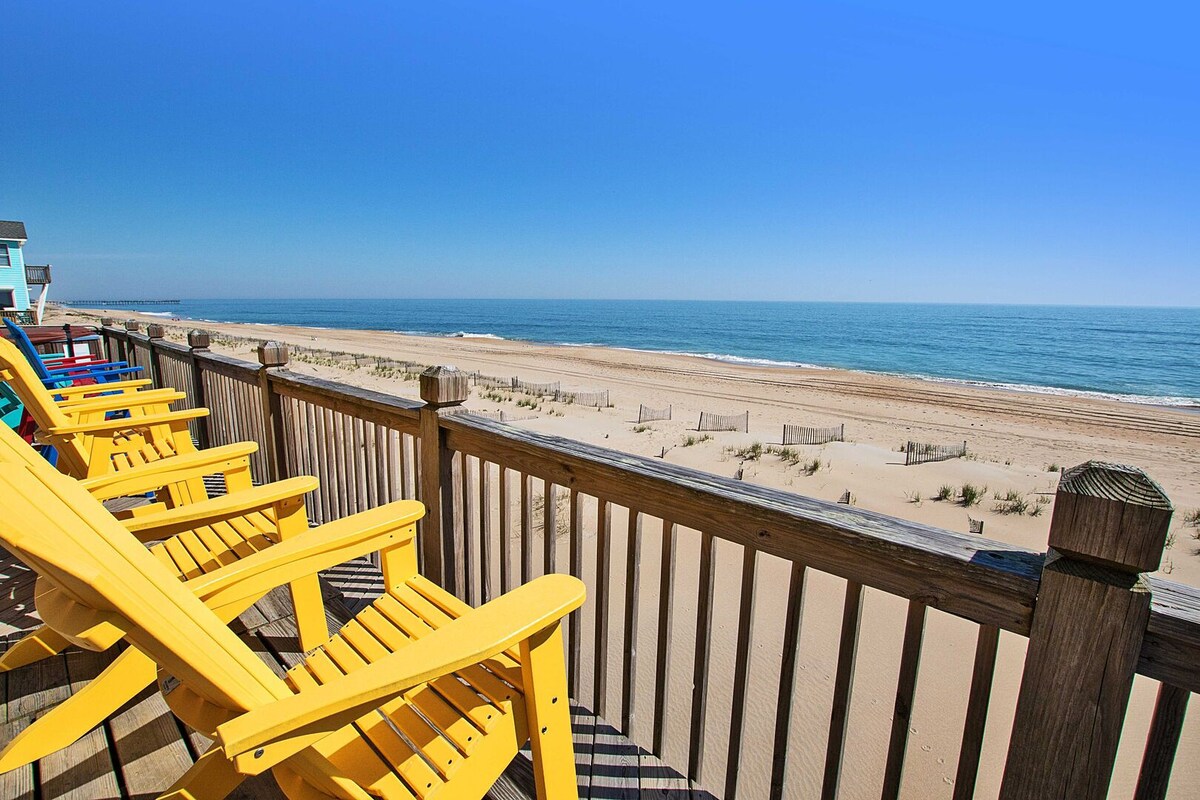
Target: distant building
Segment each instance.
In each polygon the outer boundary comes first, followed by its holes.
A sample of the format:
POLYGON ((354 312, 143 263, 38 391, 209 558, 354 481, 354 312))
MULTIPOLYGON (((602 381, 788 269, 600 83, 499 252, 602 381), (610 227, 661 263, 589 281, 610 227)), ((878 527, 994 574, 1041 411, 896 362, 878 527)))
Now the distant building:
POLYGON ((20 221, 0 221, 0 313, 23 324, 40 324, 50 278, 50 265, 35 266, 25 264, 22 249, 27 240, 25 225, 20 221), (31 302, 30 286, 40 286, 36 300, 31 302))

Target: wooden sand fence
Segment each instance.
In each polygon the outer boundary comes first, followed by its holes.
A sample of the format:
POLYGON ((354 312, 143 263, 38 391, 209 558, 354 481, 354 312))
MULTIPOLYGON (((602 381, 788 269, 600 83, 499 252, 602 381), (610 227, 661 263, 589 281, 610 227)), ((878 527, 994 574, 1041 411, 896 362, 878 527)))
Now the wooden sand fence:
POLYGON ((650 408, 642 404, 639 404, 638 422, 641 423, 653 421, 668 420, 672 420, 672 406, 668 405, 665 409, 656 409, 650 408))
POLYGON ((463 413, 498 422, 507 423, 535 419, 537 415, 529 414, 516 414, 503 410, 490 411, 480 410, 468 410, 463 413))
POLYGON ((701 412, 698 424, 697 431, 733 431, 748 432, 749 411, 743 414, 729 415, 721 415, 708 412, 701 412))
POLYGON ((785 424, 783 430, 782 445, 818 445, 836 441, 844 442, 844 424, 830 427, 806 427, 797 425, 785 424))
POLYGON ((960 445, 935 445, 908 441, 905 446, 906 466, 965 457, 967 452, 967 445, 965 441, 960 445))
MULTIPOLYGON (((943 771, 907 754, 919 685, 930 680, 929 665, 966 669, 970 684, 945 689, 963 714, 932 722, 959 740, 946 797, 971 800, 980 766, 1001 773, 1001 800, 1037 797, 1104 798, 1121 744, 1131 760, 1140 758, 1135 798, 1165 798, 1192 693, 1200 691, 1200 590, 1156 576, 1171 525, 1172 505, 1159 486, 1136 468, 1091 462, 1062 472, 1048 527, 1049 553, 929 526, 496 422, 452 411, 467 399, 467 375, 442 367, 422 374, 419 401, 292 372, 286 347, 264 343, 254 364, 208 351, 209 337, 196 330, 185 345, 162 340, 160 327, 103 327, 107 355, 143 366, 156 386, 175 385, 212 414, 195 421, 202 446, 252 439, 261 446, 251 459, 256 482, 309 474, 321 479, 306 508, 316 523, 403 498, 418 498, 428 507, 417 536, 422 575, 475 606, 543 573, 568 572, 587 581, 589 601, 565 621, 570 699, 596 712, 721 800, 781 800, 796 793, 790 777, 798 765, 816 764, 821 797, 855 794, 897 800, 909 780, 941 781, 943 771), (868 700, 858 644, 881 621, 879 597, 908 608, 889 694, 892 719, 879 731, 851 712, 852 700, 868 700), (837 653, 820 715, 793 713, 814 688, 799 672, 801 638, 837 653), (1030 642, 1021 663, 1002 662, 1023 672, 1014 706, 991 706, 1001 633, 1030 642), (974 634, 974 648, 949 650, 935 632, 947 614, 974 634), (842 606, 840 632, 811 629, 807 605, 842 606), (863 780, 860 756, 869 746, 887 754, 882 773, 863 780), (1136 675, 1159 682, 1156 699, 1130 692, 1136 675), (762 573, 782 559, 789 575, 777 584, 762 573), (1149 726, 1122 727, 1127 708, 1149 719, 1149 726), (718 663, 729 652, 732 677, 718 663), (985 732, 1000 739, 984 749, 985 732)), ((592 787, 622 789, 625 768, 607 761, 591 774, 592 787)), ((600 732, 576 731, 586 744, 600 740, 600 732)), ((1195 794, 1179 779, 1174 797, 1195 794)))
POLYGON ((512 388, 525 394, 535 396, 555 396, 561 389, 560 382, 557 381, 553 382, 541 383, 525 381, 515 377, 512 380, 512 388))
POLYGON ((513 379, 487 375, 476 372, 471 375, 471 381, 474 385, 492 388, 513 389, 513 379))
POLYGON ((608 390, 584 391, 560 391, 555 393, 554 399, 559 402, 597 408, 606 408, 611 405, 608 390))

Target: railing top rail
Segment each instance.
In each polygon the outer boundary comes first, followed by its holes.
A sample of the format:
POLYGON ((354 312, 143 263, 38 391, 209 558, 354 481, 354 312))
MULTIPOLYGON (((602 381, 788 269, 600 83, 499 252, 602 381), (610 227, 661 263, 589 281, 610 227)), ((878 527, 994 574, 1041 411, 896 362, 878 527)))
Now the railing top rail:
POLYGON ((941 530, 868 511, 741 482, 671 464, 548 435, 508 427, 475 417, 455 416, 442 419, 448 446, 655 515, 791 560, 980 622, 1027 635, 1044 555, 1007 544, 941 530))
POLYGON ((422 403, 365 388, 352 386, 312 376, 286 371, 272 371, 268 377, 272 387, 283 394, 305 399, 317 398, 338 410, 350 411, 356 409, 368 412, 367 416, 373 421, 386 424, 395 421, 410 425, 416 423, 422 403))

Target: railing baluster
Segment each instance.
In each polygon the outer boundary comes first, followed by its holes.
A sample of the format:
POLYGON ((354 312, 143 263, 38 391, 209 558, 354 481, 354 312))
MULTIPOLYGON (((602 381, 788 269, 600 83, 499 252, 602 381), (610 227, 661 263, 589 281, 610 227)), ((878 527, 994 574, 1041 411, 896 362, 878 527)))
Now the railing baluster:
POLYGON ((543 484, 543 574, 550 574, 556 571, 556 529, 557 525, 556 486, 548 479, 544 479, 543 484))
POLYGON ((703 737, 707 712, 707 692, 710 661, 710 636, 712 629, 712 602, 715 585, 712 561, 714 543, 712 534, 703 530, 700 534, 700 552, 693 673, 691 715, 689 737, 688 777, 699 782, 703 765, 703 737))
POLYGON ((501 464, 499 475, 499 487, 500 497, 499 501, 500 521, 500 583, 502 592, 507 592, 513 589, 511 575, 511 526, 510 489, 509 470, 501 464))
POLYGON ((521 484, 520 500, 521 504, 520 519, 520 550, 521 562, 520 579, 522 585, 526 584, 532 579, 533 567, 532 525, 532 515, 531 488, 532 476, 526 473, 519 473, 521 484))
MULTIPOLYGON (((465 452, 461 453, 462 489, 460 502, 462 507, 462 550, 465 561, 463 569, 465 583, 460 590, 464 601, 473 606, 480 605, 479 597, 480 593, 474 574, 475 568, 479 563, 479 555, 473 544, 478 540, 471 534, 479 530, 472 525, 475 510, 473 502, 471 456, 465 452)), ((478 465, 478 459, 474 459, 478 465)))
POLYGON ((1165 800, 1191 692, 1164 682, 1159 690, 1137 784, 1134 800, 1165 800))
POLYGON ((627 734, 632 732, 634 716, 635 688, 637 669, 637 632, 636 627, 639 597, 639 577, 642 549, 642 515, 630 507, 628 514, 625 579, 624 620, 623 680, 622 691, 622 730, 627 734))
POLYGON ((883 800, 899 796, 919 664, 926 616, 926 606, 916 600, 910 600, 904 636, 890 737, 888 755, 885 769, 882 796, 883 800))
POLYGON ((675 543, 676 527, 674 522, 664 519, 662 523, 662 541, 660 555, 659 602, 656 650, 653 735, 653 751, 661 757, 664 750, 666 703, 668 691, 667 677, 671 674, 669 641, 673 624, 673 598, 676 557, 675 543))
MULTIPOLYGON (((579 491, 572 486, 569 498, 570 528, 569 537, 569 558, 571 575, 583 580, 582 515, 582 505, 579 500, 579 491)), ((581 614, 577 613, 568 617, 568 680, 572 697, 580 697, 580 675, 582 663, 580 620, 581 614)))
POLYGON ((777 701, 770 794, 771 800, 778 800, 782 798, 788 760, 788 743, 795 686, 795 674, 803 610, 806 568, 803 564, 793 561, 791 565, 783 634, 781 667, 777 701))
POLYGON ((724 800, 732 800, 736 797, 738 773, 736 766, 741 747, 745 713, 746 693, 750 665, 749 650, 754 606, 757 551, 749 547, 743 547, 743 556, 735 664, 731 710, 724 800))
POLYGON ((492 540, 495 532, 494 517, 492 513, 492 464, 481 458, 479 458, 479 524, 481 588, 483 602, 488 602, 495 597, 491 568, 493 561, 492 540))
POLYGON ((999 627, 988 625, 981 625, 979 630, 964 728, 954 787, 953 800, 969 800, 973 799, 986 724, 999 640, 999 627))
POLYGON ((607 658, 609 633, 609 608, 608 589, 611 578, 611 560, 608 541, 611 516, 611 508, 607 500, 597 497, 597 523, 596 612, 593 687, 593 712, 604 717, 608 684, 607 658))
POLYGON ((848 581, 842 621, 838 661, 835 680, 822 791, 822 800, 832 800, 837 797, 842 764, 860 627, 863 586, 855 581, 848 581))

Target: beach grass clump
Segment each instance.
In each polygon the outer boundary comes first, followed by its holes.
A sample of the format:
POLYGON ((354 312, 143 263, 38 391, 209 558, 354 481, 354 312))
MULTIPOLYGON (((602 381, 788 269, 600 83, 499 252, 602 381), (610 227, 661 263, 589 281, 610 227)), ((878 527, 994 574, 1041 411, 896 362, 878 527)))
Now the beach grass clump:
POLYGON ((531 410, 537 410, 539 407, 539 401, 535 398, 529 397, 527 398, 523 398, 517 401, 516 406, 528 408, 531 410))
POLYGON ((1174 530, 1170 530, 1167 535, 1164 542, 1164 549, 1168 550, 1173 549, 1177 539, 1177 532, 1174 530))
POLYGON ((636 433, 643 433, 652 430, 650 426, 645 424, 640 424, 635 426, 632 430, 636 433))
POLYGON ((954 487, 943 484, 937 491, 933 497, 934 501, 946 501, 952 499, 956 494, 954 487))
POLYGON ((1061 467, 1056 463, 1052 463, 1046 466, 1046 472, 1049 472, 1053 473, 1061 471, 1061 467))
POLYGON ((713 439, 712 435, 704 434, 698 437, 690 435, 686 436, 682 443, 682 447, 690 447, 713 439))
POLYGON ((1200 528, 1200 508, 1195 508, 1190 511, 1185 513, 1183 519, 1184 526, 1200 528))
POLYGON ((1008 490, 1002 498, 998 492, 994 495, 996 501, 993 506, 993 511, 1005 515, 1023 515, 1029 511, 1030 504, 1026 498, 1019 492, 1015 490, 1008 490))
POLYGON ((766 450, 761 442, 755 442, 743 448, 731 447, 725 448, 725 452, 734 456, 744 461, 758 461, 766 450))
POLYGON ((918 506, 922 503, 922 496, 921 491, 917 490, 912 492, 906 492, 905 495, 907 501, 918 506))
POLYGON ((784 447, 768 446, 767 451, 778 456, 780 460, 791 466, 799 464, 803 459, 802 454, 794 448, 785 446, 784 447))
POLYGON ((987 487, 979 487, 969 483, 965 483, 960 487, 959 494, 961 504, 965 507, 971 507, 978 504, 986 495, 987 487))
POLYGON ((1040 503, 1035 503, 1029 507, 1027 514, 1031 517, 1040 517, 1044 511, 1045 505, 1040 503))
POLYGON ((825 465, 820 458, 814 458, 803 464, 803 470, 805 474, 809 476, 813 475, 821 469, 825 465))

